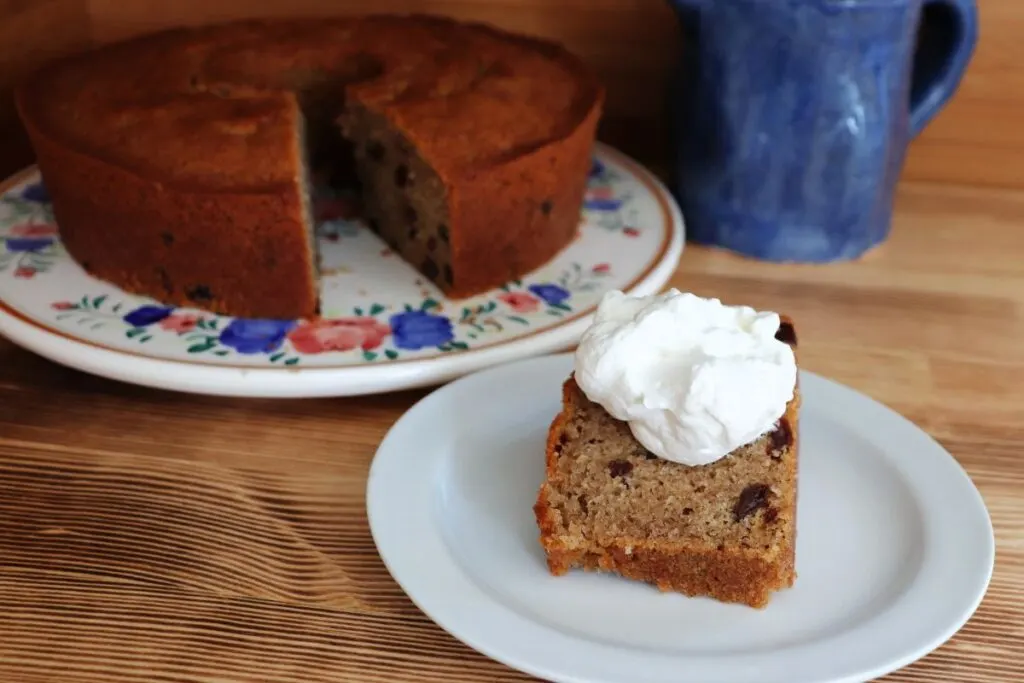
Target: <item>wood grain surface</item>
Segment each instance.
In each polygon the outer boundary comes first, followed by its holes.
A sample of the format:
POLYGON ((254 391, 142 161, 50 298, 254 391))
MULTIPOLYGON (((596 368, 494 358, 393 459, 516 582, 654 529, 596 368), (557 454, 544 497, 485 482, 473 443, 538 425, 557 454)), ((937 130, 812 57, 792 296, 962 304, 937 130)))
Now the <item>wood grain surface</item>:
MULTIPOLYGON (((672 159, 665 94, 680 50, 679 30, 668 0, 0 0, 0 136, 4 154, 0 156, 0 177, 25 165, 32 158, 9 96, 14 83, 52 57, 171 25, 203 23, 255 16, 425 11, 492 22, 505 27, 560 40, 592 64, 608 88, 608 112, 602 124, 601 138, 646 162, 662 164, 672 159)), ((1024 3, 1016 0, 979 0, 981 40, 957 96, 912 145, 905 169, 906 179, 1024 188, 1024 128, 1019 123, 1024 101, 1024 3)))
MULTIPOLYGON (((102 380, 57 366, 0 340, 0 681, 271 683, 331 681, 518 681, 529 679, 464 647, 423 616, 390 578, 374 550, 364 511, 364 482, 375 448, 391 423, 425 391, 349 399, 276 401, 221 399, 168 393, 102 380)), ((1008 683, 1024 679, 1024 220, 1024 193, 905 184, 891 241, 856 264, 798 267, 759 263, 689 246, 672 285, 732 302, 787 311, 798 320, 805 367, 854 387, 900 411, 940 440, 966 468, 987 501, 995 526, 998 546, 995 576, 979 612, 952 641, 922 660, 884 679, 909 683, 1008 683)))

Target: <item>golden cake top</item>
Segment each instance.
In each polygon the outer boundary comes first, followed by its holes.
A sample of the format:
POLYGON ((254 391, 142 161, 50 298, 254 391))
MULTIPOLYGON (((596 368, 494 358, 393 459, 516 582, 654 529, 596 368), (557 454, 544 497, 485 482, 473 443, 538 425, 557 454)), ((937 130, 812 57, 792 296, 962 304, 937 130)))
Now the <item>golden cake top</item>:
POLYGON ((570 134, 602 100, 604 92, 587 69, 564 49, 545 41, 513 35, 490 27, 425 16, 371 16, 358 18, 249 21, 198 28, 175 29, 107 46, 56 62, 36 73, 17 93, 20 112, 39 131, 65 145, 148 177, 213 190, 271 188, 294 182, 295 164, 281 162, 296 157, 295 136, 303 108, 310 114, 337 113, 343 96, 364 103, 401 129, 430 164, 444 175, 514 157, 570 134))

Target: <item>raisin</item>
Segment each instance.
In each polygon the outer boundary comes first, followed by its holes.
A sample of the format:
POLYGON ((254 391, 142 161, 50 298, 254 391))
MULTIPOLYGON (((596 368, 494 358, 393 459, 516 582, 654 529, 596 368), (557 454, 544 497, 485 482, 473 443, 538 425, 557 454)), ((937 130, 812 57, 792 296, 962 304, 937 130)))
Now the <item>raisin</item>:
POLYGON ((686 516, 692 514, 693 510, 691 507, 684 507, 682 511, 682 514, 686 516))
POLYGON ((408 185, 410 178, 410 173, 408 168, 405 164, 400 164, 395 168, 394 175, 394 182, 397 187, 402 188, 406 187, 408 185))
POLYGON ((650 460, 657 460, 659 456, 657 456, 648 450, 644 450, 644 455, 645 459, 650 460))
POLYGON ((444 273, 444 281, 450 285, 454 283, 453 272, 451 265, 446 264, 443 269, 444 273))
POLYGON ((768 498, 771 492, 767 484, 751 484, 744 488, 737 500, 733 510, 735 521, 739 522, 759 509, 767 506, 768 498))
POLYGON ((436 279, 440 271, 436 263, 433 259, 427 258, 422 265, 420 269, 423 275, 432 280, 436 279))
POLYGON ((703 485, 699 485, 694 488, 695 493, 703 493, 706 489, 707 488, 703 485))
POLYGON ((781 457, 781 451, 792 444, 793 438, 791 428, 787 419, 783 416, 779 421, 775 429, 769 434, 768 445, 769 454, 776 458, 781 457))
POLYGON ((541 213, 545 216, 550 215, 553 209, 553 203, 551 199, 546 199, 541 203, 540 207, 541 213))
POLYGON ((438 226, 438 234, 441 240, 445 243, 449 243, 449 230, 446 224, 443 223, 438 226))
POLYGON ((411 225, 415 225, 417 223, 418 217, 417 211, 411 206, 407 205, 405 208, 404 215, 405 221, 411 225))
POLYGON ((213 294, 210 288, 206 285, 201 284, 188 288, 186 291, 186 295, 189 300, 196 302, 203 302, 213 300, 213 294))
POLYGON ((790 322, 782 322, 779 327, 775 335, 776 339, 785 343, 793 347, 797 346, 797 339, 794 327, 790 322))
POLYGON ((769 524, 775 522, 778 516, 778 509, 774 507, 768 507, 765 511, 763 515, 765 523, 769 524))
POLYGON ((426 241, 426 247, 428 251, 432 253, 436 250, 437 246, 437 239, 432 236, 426 241))
POLYGON ((167 295, 170 295, 173 291, 173 284, 169 275, 164 268, 160 267, 158 270, 158 274, 161 281, 162 286, 167 295))
POLYGON ((588 500, 586 495, 581 494, 577 497, 577 501, 583 514, 588 514, 588 500))
POLYGON ((162 232, 160 236, 162 241, 165 246, 170 246, 174 243, 175 239, 173 234, 169 232, 162 232))
POLYGON ((608 466, 609 472, 612 477, 622 477, 627 475, 633 470, 633 466, 629 461, 618 459, 610 462, 608 466))
POLYGON ((366 152, 367 157, 373 161, 378 162, 383 160, 385 155, 385 149, 381 143, 374 140, 367 145, 366 152))
POLYGON ((564 433, 560 435, 559 440, 559 444, 561 445, 565 445, 568 441, 568 435, 564 433))

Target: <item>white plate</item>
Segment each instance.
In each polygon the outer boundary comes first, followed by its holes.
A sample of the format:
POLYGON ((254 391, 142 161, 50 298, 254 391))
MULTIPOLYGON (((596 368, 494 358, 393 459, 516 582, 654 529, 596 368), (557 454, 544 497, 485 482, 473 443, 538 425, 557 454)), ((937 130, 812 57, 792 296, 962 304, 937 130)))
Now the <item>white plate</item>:
POLYGON ((910 663, 948 640, 974 612, 987 588, 994 562, 994 534, 982 498, 958 463, 925 433, 891 410, 845 387, 806 372, 800 374, 803 397, 796 586, 776 594, 764 611, 669 593, 612 576, 575 572, 561 578, 548 575, 531 509, 542 479, 545 430, 559 407, 561 383, 571 370, 571 356, 559 355, 521 361, 462 378, 424 398, 396 423, 379 448, 370 472, 367 494, 368 517, 377 548, 393 577, 426 614, 460 640, 502 663, 548 680, 578 683, 831 683, 869 680, 910 663))
POLYGON ((62 248, 46 192, 33 168, 0 185, 0 334, 56 362, 115 379, 167 389, 214 394, 285 397, 354 395, 428 385, 509 360, 560 350, 575 343, 604 292, 615 288, 642 295, 659 291, 675 271, 683 249, 684 227, 678 208, 661 183, 634 162, 608 147, 597 145, 582 214, 578 239, 549 263, 517 281, 468 300, 448 300, 352 216, 339 196, 318 196, 318 233, 321 256, 321 303, 325 319, 317 322, 241 320, 192 309, 176 309, 123 291, 88 275, 62 248))

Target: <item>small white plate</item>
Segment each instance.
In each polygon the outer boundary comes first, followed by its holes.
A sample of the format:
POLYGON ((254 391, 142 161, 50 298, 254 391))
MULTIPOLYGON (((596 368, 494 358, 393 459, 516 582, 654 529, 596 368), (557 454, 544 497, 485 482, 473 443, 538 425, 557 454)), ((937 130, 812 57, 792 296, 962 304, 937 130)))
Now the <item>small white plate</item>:
POLYGON ((62 248, 46 190, 34 168, 0 184, 0 334, 51 360, 110 378, 161 388, 222 395, 290 397, 359 395, 438 383, 502 362, 557 351, 575 343, 605 291, 618 289, 637 294, 657 293, 675 271, 684 246, 684 226, 678 207, 660 182, 632 160, 601 144, 596 147, 577 239, 551 261, 523 278, 467 300, 450 300, 398 257, 354 216, 341 196, 318 196, 322 321, 238 319, 170 306, 127 293, 86 273, 62 248))
POLYGON ((810 373, 802 372, 801 457, 796 586, 775 595, 766 610, 660 593, 651 587, 612 576, 575 572, 561 578, 548 575, 531 509, 543 476, 544 433, 559 407, 561 383, 571 370, 571 356, 559 355, 516 362, 462 378, 424 398, 396 423, 380 446, 370 472, 367 493, 368 516, 375 543, 392 576, 427 616, 465 643, 502 663, 548 680, 577 683, 843 683, 868 680, 912 663, 950 638, 975 611, 987 588, 994 562, 994 534, 983 500, 962 468, 940 445, 904 418, 859 393, 810 373))

